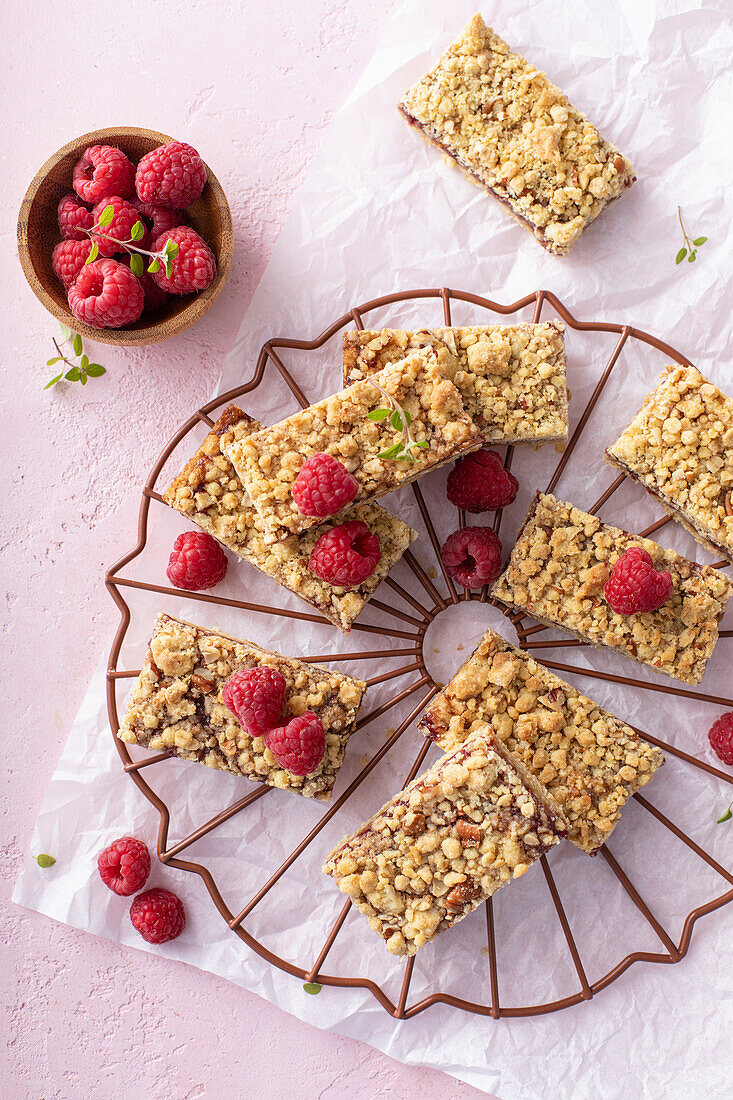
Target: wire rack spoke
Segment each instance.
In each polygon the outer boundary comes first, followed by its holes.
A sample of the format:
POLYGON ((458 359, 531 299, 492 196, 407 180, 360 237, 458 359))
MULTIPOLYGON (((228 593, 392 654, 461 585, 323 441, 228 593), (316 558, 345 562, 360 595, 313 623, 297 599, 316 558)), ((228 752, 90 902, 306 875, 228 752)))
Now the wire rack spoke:
POLYGON ((499 996, 498 969, 496 941, 493 908, 493 897, 489 896, 485 904, 485 912, 488 958, 489 964, 490 994, 490 1014, 495 1019, 499 1019, 502 1015, 502 1011, 499 996))
POLYGON ((270 341, 265 346, 266 352, 269 359, 273 362, 284 381, 302 408, 307 408, 310 403, 283 363, 280 357, 275 351, 273 345, 275 341, 270 341))
MULTIPOLYGON (((387 636, 393 638, 397 638, 410 641, 417 641, 421 636, 420 634, 389 628, 373 626, 357 622, 352 625, 351 630, 357 632, 375 634, 381 637, 387 636)), ((288 616, 292 616, 293 612, 288 612, 288 616)), ((316 621, 325 621, 323 620, 313 620, 316 621)))
POLYGON ((334 663, 362 660, 383 660, 390 658, 413 656, 421 653, 420 646, 410 648, 391 650, 379 649, 381 650, 340 653, 331 652, 314 655, 309 655, 301 658, 305 661, 314 664, 329 662, 334 663))
POLYGON ((543 640, 532 642, 528 642, 522 641, 522 648, 526 650, 532 650, 548 648, 588 648, 588 643, 575 639, 559 639, 555 640, 543 640))
POLYGON ((142 671, 141 669, 127 670, 108 669, 107 674, 107 680, 129 679, 138 677, 142 671))
POLYGON ((424 588, 433 599, 435 607, 443 611, 447 606, 447 602, 440 594, 427 573, 411 551, 408 548, 403 555, 403 559, 413 572, 424 588))
POLYGON ((540 860, 545 879, 573 961, 578 978, 580 982, 583 999, 591 999, 593 995, 584 970, 578 949, 571 931, 570 925, 562 904, 557 886, 550 870, 546 854, 543 854, 540 860))
POLYGON ((648 741, 666 752, 715 777, 733 785, 733 774, 726 773, 712 765, 689 754, 667 742, 655 737, 650 734, 631 725, 631 728, 643 739, 648 741))
POLYGON ((627 474, 621 473, 609 487, 603 493, 588 511, 590 515, 595 515, 600 508, 606 503, 626 479, 627 474))
POLYGON ((435 604, 432 610, 425 609, 415 597, 413 596, 390 576, 385 578, 383 583, 394 591, 411 606, 421 617, 424 623, 429 622, 435 609, 435 604))
POLYGON ((665 516, 655 522, 639 532, 639 537, 647 538, 654 534, 669 524, 672 520, 672 516, 665 516))
POLYGON ((399 677, 413 671, 420 669, 422 666, 420 660, 409 665, 401 667, 396 670, 384 673, 366 680, 366 683, 368 688, 376 685, 399 677))
POLYGON ((627 677, 606 673, 593 669, 553 662, 544 660, 543 664, 547 667, 557 671, 569 672, 613 683, 620 683, 659 693, 668 694, 710 703, 726 707, 733 707, 733 699, 675 687, 665 684, 659 684, 643 681, 637 681, 627 677))
POLYGON ((652 912, 611 853, 606 845, 601 850, 601 854, 628 895, 653 929, 668 951, 671 961, 678 961, 681 957, 680 952, 664 928, 652 912))
POLYGON ((418 628, 423 628, 425 624, 425 620, 418 619, 407 613, 373 598, 370 602, 371 608, 393 616, 418 628))
POLYGON ((417 482, 412 482, 411 486, 434 552, 445 582, 449 592, 449 599, 452 604, 458 603, 458 594, 453 580, 449 575, 444 563, 438 538, 422 494, 417 482))
MULTIPOLYGON (((362 718, 358 720, 355 727, 355 731, 359 731, 376 719, 381 716, 418 690, 424 685, 430 682, 429 674, 425 673, 411 685, 385 702, 362 718)), ((437 693, 437 687, 434 687, 434 692, 437 693)))
POLYGON ((178 843, 158 853, 160 861, 166 864, 172 858, 237 814, 242 810, 257 801, 273 789, 263 784, 257 789, 251 792, 207 821, 178 843))
POLYGON ((688 847, 731 885, 733 886, 733 875, 724 868, 711 856, 707 853, 678 826, 672 822, 660 811, 637 792, 634 797, 637 802, 688 847))
POLYGON ((260 890, 233 920, 229 922, 231 928, 238 927, 249 914, 322 830, 335 814, 367 777, 383 757, 396 743, 417 715, 437 692, 437 688, 433 686, 387 741, 372 757, 358 774, 349 786, 260 890))
POLYGON ((128 762, 124 764, 124 771, 128 773, 133 773, 157 763, 174 758, 172 752, 168 751, 164 751, 159 753, 146 756, 140 760, 128 762))

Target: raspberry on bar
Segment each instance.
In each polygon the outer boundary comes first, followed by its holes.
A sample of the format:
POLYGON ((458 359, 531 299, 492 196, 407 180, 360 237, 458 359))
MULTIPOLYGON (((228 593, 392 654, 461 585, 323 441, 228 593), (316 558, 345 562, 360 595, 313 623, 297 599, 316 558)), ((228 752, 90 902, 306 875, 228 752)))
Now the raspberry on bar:
POLYGON ((488 724, 505 749, 550 793, 569 822, 568 840, 585 852, 595 855, 618 823, 625 804, 636 791, 646 785, 665 760, 661 750, 643 741, 633 729, 586 697, 520 649, 512 645, 492 630, 486 632, 477 648, 430 705, 419 723, 419 729, 448 753, 464 742, 476 728, 488 724))
POLYGON ((647 396, 641 409, 628 427, 605 453, 611 463, 625 472, 659 501, 664 509, 705 547, 733 562, 733 400, 708 381, 692 366, 669 365, 663 372, 656 388, 647 396))
POLYGON ((585 115, 576 109, 546 75, 516 53, 484 23, 480 15, 475 15, 432 71, 412 86, 397 107, 424 139, 450 157, 471 181, 500 200, 545 249, 557 255, 567 254, 587 228, 609 204, 622 195, 636 179, 631 162, 601 136, 585 115))
POLYGON ((454 382, 462 397, 466 411, 490 444, 538 444, 565 441, 568 435, 568 399, 566 381, 565 325, 558 321, 549 322, 463 327, 443 327, 413 330, 347 330, 343 336, 343 365, 345 386, 367 378, 414 351, 430 346, 438 356, 442 371, 454 382))
POLYGON ((293 487, 305 462, 318 452, 334 456, 358 482, 357 503, 377 498, 396 489, 452 459, 477 448, 483 443, 481 433, 465 411, 458 389, 442 373, 437 354, 431 349, 423 349, 384 369, 370 381, 362 381, 272 426, 238 441, 224 444, 222 448, 236 469, 272 541, 307 530, 319 522, 319 517, 302 515, 293 497, 293 487), (368 415, 391 403, 410 416, 409 429, 419 448, 411 452, 412 461, 386 455, 402 438, 388 419, 372 420, 368 415))
POLYGON ((654 670, 690 684, 699 684, 718 639, 719 622, 733 593, 733 581, 718 570, 696 563, 647 539, 606 524, 566 502, 538 493, 520 530, 507 567, 492 588, 492 595, 514 610, 523 611, 549 626, 556 626, 593 645, 606 646, 654 670), (640 547, 650 555, 654 569, 668 572, 672 578, 672 594, 659 610, 626 614, 615 613, 603 593, 617 559, 631 547, 640 547))
POLYGON ((161 614, 156 619, 147 656, 128 701, 126 715, 118 734, 121 740, 154 751, 166 750, 180 758, 319 800, 329 800, 367 686, 363 681, 262 648, 253 643, 161 614), (308 775, 294 774, 281 766, 265 744, 265 737, 249 735, 223 700, 222 691, 229 678, 237 672, 265 665, 280 673, 287 684, 281 722, 312 712, 320 719, 325 735, 325 751, 316 769, 308 775))
POLYGON ((455 925, 505 884, 523 875, 534 861, 567 835, 567 823, 551 797, 509 756, 488 726, 477 726, 469 737, 393 798, 355 832, 337 845, 327 858, 324 870, 367 918, 372 929, 384 938, 388 950, 396 956, 413 955, 441 932, 455 925))
POLYGON ((331 520, 284 542, 272 544, 266 539, 264 526, 233 467, 223 451, 223 446, 258 432, 264 427, 234 405, 226 407, 200 447, 164 494, 165 501, 244 560, 305 601, 346 634, 379 585, 418 534, 412 528, 374 503, 351 505, 331 520), (338 584, 317 574, 310 567, 311 558, 321 538, 347 521, 361 522, 378 541, 381 556, 368 576, 356 584, 338 584))

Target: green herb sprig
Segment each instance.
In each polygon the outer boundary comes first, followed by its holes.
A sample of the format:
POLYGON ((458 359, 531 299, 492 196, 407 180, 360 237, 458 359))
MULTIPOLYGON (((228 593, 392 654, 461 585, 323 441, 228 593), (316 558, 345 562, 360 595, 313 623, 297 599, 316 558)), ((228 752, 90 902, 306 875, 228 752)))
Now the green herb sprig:
POLYGON ((57 859, 45 853, 41 853, 34 857, 40 868, 47 869, 55 865, 57 859))
POLYGON ((701 236, 694 239, 690 239, 685 229, 682 218, 681 209, 678 205, 677 209, 679 222, 685 243, 679 250, 676 256, 675 263, 678 265, 687 259, 690 264, 695 261, 697 257, 697 249, 706 243, 708 239, 706 236, 701 236))
POLYGON ((384 396, 388 403, 388 407, 374 409, 367 414, 368 419, 377 422, 387 420, 395 431, 401 432, 401 439, 390 447, 378 453, 377 457, 386 460, 406 461, 414 463, 418 460, 412 451, 419 450, 425 450, 429 448, 429 442, 425 440, 415 441, 410 430, 411 420, 411 415, 385 390, 370 378, 370 383, 384 396))
POLYGON ((109 227, 114 217, 114 208, 110 203, 103 210, 97 223, 85 231, 92 241, 92 248, 84 264, 89 264, 95 261, 100 253, 96 238, 103 238, 117 244, 130 255, 130 268, 137 277, 142 275, 145 267, 142 256, 151 258, 146 270, 151 274, 157 272, 163 263, 168 279, 172 274, 172 261, 178 253, 179 247, 175 241, 167 240, 162 250, 153 253, 134 244, 145 236, 145 227, 141 219, 135 222, 131 228, 129 239, 124 241, 100 231, 109 227))
POLYGON ((100 377, 107 372, 101 364, 91 362, 84 352, 82 339, 79 334, 75 334, 66 326, 61 324, 61 343, 52 338, 58 354, 47 361, 47 366, 54 366, 62 361, 69 369, 58 374, 47 383, 44 389, 50 388, 62 381, 79 382, 85 386, 89 378, 100 377), (68 342, 72 342, 73 352, 73 357, 69 358, 62 349, 68 342), (73 361, 78 358, 78 362, 73 361))
POLYGON ((312 982, 307 982, 309 983, 304 983, 303 988, 305 992, 311 995, 316 995, 320 993, 322 989, 322 985, 318 983, 312 982))
POLYGON ((733 817, 733 802, 731 802, 728 807, 726 812, 719 818, 718 818, 716 823, 722 823, 729 820, 733 817))

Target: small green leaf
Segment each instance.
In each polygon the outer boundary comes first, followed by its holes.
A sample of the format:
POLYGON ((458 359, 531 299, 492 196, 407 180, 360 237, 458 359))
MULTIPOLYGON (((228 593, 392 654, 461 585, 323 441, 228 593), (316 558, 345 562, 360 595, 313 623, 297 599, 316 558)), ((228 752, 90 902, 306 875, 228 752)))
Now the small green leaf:
POLYGON ((398 431, 402 431, 403 427, 403 421, 399 411, 396 410, 391 413, 390 418, 390 423, 393 428, 398 431))
POLYGON ((96 241, 92 242, 92 247, 88 256, 86 260, 85 259, 85 264, 91 264, 98 257, 99 251, 98 245, 96 241))
POLYGON ((44 389, 47 389, 59 382, 62 378, 64 374, 60 374, 47 383, 44 389))
POLYGON ((41 853, 35 857, 39 867, 46 869, 52 867, 56 862, 55 858, 45 853, 41 853))
POLYGON ((79 367, 72 367, 65 375, 66 380, 73 381, 78 381, 80 376, 79 367))
POLYGON ((61 323, 60 326, 61 333, 63 338, 63 342, 67 341, 72 337, 72 332, 65 324, 61 323))
POLYGON ((412 443, 411 446, 412 447, 423 449, 429 449, 429 442, 426 440, 420 440, 412 443))
POLYGON ((696 247, 702 246, 703 244, 707 242, 708 238, 704 235, 693 240, 692 244, 696 247))
POLYGON ((74 337, 73 346, 74 354, 78 356, 82 353, 83 349, 83 345, 81 336, 77 333, 74 337))
POLYGON ((52 366, 59 362, 64 357, 60 356, 56 356, 48 360, 46 366, 52 366))
POLYGON ((729 820, 733 817, 733 802, 731 802, 728 807, 727 811, 718 819, 716 823, 722 823, 729 820))
POLYGON ((172 265, 168 259, 166 259, 165 266, 165 270, 166 278, 170 279, 172 276, 172 265))
POLYGON ((144 266, 142 258, 138 252, 130 255, 130 268, 133 274, 138 277, 142 276, 144 272, 144 266))
POLYGON ((138 220, 132 227, 131 232, 131 240, 136 241, 141 240, 144 236, 145 232, 145 228, 142 221, 138 220))
POLYGON ((160 266, 158 259, 153 259, 147 269, 149 273, 154 273, 158 271, 160 266))
POLYGON ((410 426, 412 421, 411 415, 408 410, 403 410, 407 426, 409 427, 410 426))
POLYGON ((174 241, 169 239, 166 243, 165 248, 165 252, 171 259, 176 257, 178 253, 179 249, 178 243, 174 241))
POLYGON ((86 374, 90 377, 99 377, 106 373, 105 368, 99 364, 91 363, 87 368, 86 374))
POLYGON ((87 355, 83 354, 80 361, 80 369, 85 371, 89 364, 89 360, 87 355))
POLYGON ((104 228, 109 227, 113 220, 114 216, 114 206, 111 203, 104 208, 99 219, 99 226, 104 228))
POLYGON ((320 993, 322 989, 322 985, 318 983, 312 982, 307 982, 309 983, 304 983, 303 988, 305 992, 311 995, 316 995, 320 993))
POLYGON ((86 385, 87 381, 87 376, 86 372, 81 372, 80 375, 79 380, 82 385, 86 385))
POLYGON ((696 259, 696 253, 693 249, 693 251, 691 251, 688 257, 688 263, 693 263, 696 259))
POLYGON ((373 410, 367 414, 367 418, 372 421, 380 421, 386 419, 390 414, 390 410, 382 408, 373 410))
POLYGON ((676 257, 675 262, 678 265, 684 260, 687 254, 687 249, 683 246, 678 252, 676 257))
POLYGON ((403 449, 402 443, 400 442, 385 450, 377 454, 377 457, 381 459, 389 459, 387 460, 395 459, 400 455, 403 449))

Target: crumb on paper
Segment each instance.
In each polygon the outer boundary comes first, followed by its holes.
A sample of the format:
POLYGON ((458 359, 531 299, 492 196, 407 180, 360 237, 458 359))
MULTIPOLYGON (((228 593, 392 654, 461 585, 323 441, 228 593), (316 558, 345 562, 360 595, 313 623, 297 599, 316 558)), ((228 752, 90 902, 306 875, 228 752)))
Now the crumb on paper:
POLYGON ((428 577, 432 580, 437 577, 437 571, 435 566, 431 565, 428 569, 427 573, 428 577))
POLYGON ((459 643, 456 648, 459 651, 463 650, 463 645, 459 643))

